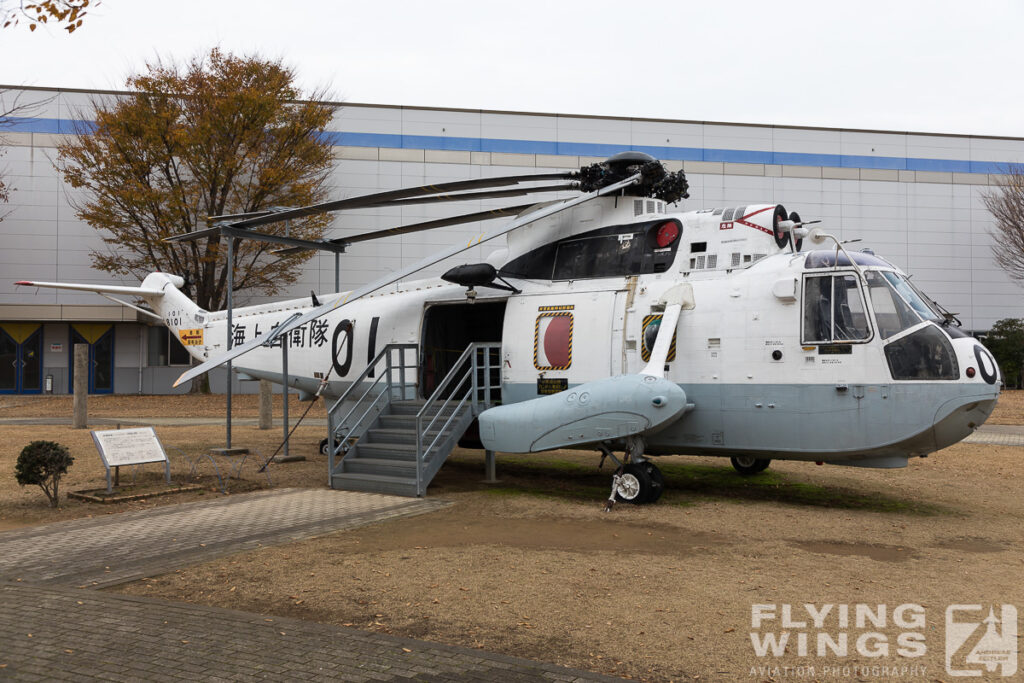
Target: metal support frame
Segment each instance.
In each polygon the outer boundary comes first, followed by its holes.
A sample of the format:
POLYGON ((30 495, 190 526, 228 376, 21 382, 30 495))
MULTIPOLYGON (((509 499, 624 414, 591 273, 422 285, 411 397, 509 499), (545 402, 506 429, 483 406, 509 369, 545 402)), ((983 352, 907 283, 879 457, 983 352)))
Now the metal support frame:
POLYGON ((496 476, 496 455, 494 451, 490 450, 485 450, 485 478, 484 483, 500 483, 496 476))
MULTIPOLYGON (((238 240, 249 239, 307 249, 329 251, 335 254, 335 292, 340 291, 340 254, 345 251, 347 245, 323 241, 302 240, 290 237, 290 221, 285 220, 285 236, 268 234, 233 226, 227 223, 220 222, 207 229, 165 238, 165 242, 178 242, 195 241, 216 236, 228 238, 226 307, 227 311, 227 351, 233 348, 233 312, 234 254, 238 240)), ((229 359, 226 363, 227 373, 226 404, 226 446, 229 450, 232 446, 233 363, 229 359)), ((284 387, 284 426, 285 432, 284 455, 288 456, 288 447, 287 356, 287 339, 282 342, 284 350, 283 373, 284 387)))
MULTIPOLYGON (((227 276, 227 291, 226 295, 227 311, 227 351, 231 350, 233 343, 233 287, 234 253, 236 238, 230 236, 228 241, 227 276)), ((227 369, 226 410, 226 448, 232 448, 232 386, 233 372, 232 363, 229 359, 226 365, 227 369)))
POLYGON ((289 429, 288 380, 289 375, 288 366, 288 350, 290 333, 285 333, 282 337, 282 368, 283 424, 284 435, 283 448, 283 458, 289 458, 289 429))

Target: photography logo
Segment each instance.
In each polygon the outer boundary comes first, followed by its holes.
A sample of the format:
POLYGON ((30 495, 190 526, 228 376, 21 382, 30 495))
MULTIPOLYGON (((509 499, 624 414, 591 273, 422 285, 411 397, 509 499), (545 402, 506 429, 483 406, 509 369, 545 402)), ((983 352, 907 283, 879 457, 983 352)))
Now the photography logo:
POLYGON ((946 611, 946 670, 951 676, 976 677, 994 673, 1006 677, 1014 675, 1017 670, 1017 610, 1013 605, 1003 604, 998 611, 994 606, 984 607, 979 604, 949 605, 946 611))

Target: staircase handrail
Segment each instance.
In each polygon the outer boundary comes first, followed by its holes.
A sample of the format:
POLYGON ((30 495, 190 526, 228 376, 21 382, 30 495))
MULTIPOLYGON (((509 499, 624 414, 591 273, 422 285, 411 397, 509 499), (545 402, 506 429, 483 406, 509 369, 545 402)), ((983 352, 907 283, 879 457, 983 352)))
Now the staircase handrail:
MULTIPOLYGON (((416 477, 417 491, 422 494, 423 469, 427 456, 437 444, 448 427, 458 417, 468 401, 473 398, 471 408, 475 416, 479 411, 477 395, 477 382, 476 372, 478 368, 475 356, 478 351, 483 350, 485 354, 501 346, 496 343, 473 342, 469 344, 418 412, 416 418, 416 477), (451 413, 437 431, 428 447, 423 448, 423 435, 431 431, 435 424, 452 401, 461 392, 462 397, 451 413), (460 374, 459 380, 454 386, 452 391, 439 406, 424 430, 423 420, 448 386, 460 374), (468 378, 470 382, 469 391, 462 391, 468 378), (460 372, 463 365, 469 361, 469 366, 465 372, 460 372)), ((490 390, 490 377, 488 372, 484 379, 484 388, 490 390)), ((484 367, 491 368, 488 362, 484 367)))
MULTIPOLYGON (((331 407, 329 412, 334 412, 349 396, 369 375, 386 355, 392 351, 410 349, 415 350, 419 348, 416 343, 393 343, 385 346, 352 383, 349 387, 335 402, 331 407)), ((371 384, 371 388, 387 376, 382 373, 377 378, 373 384, 371 384)), ((366 392, 358 399, 356 403, 365 398, 366 392)), ((404 359, 404 353, 400 358, 404 359)))
POLYGON ((355 422, 349 424, 349 433, 346 438, 367 418, 382 400, 390 401, 393 389, 392 366, 390 362, 390 353, 399 352, 399 367, 404 389, 405 368, 416 368, 415 357, 412 365, 405 365, 405 351, 418 351, 418 345, 410 343, 396 343, 386 345, 366 367, 328 411, 328 441, 329 471, 333 473, 335 469, 335 455, 346 446, 343 440, 336 443, 336 432, 350 420, 366 399, 382 381, 386 382, 386 388, 380 392, 369 403, 355 422), (338 421, 333 417, 339 408, 354 393, 386 357, 388 362, 386 371, 378 373, 375 379, 354 402, 348 413, 338 421))

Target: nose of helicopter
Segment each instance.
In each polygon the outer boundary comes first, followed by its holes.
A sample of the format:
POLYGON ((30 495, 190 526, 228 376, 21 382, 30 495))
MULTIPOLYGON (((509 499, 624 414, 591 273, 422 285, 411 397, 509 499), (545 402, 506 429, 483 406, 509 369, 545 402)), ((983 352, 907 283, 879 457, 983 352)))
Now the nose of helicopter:
POLYGON ((936 413, 933 425, 933 432, 937 449, 945 448, 962 440, 975 431, 991 414, 996 404, 996 391, 990 391, 984 395, 966 395, 960 398, 948 401, 942 405, 936 413))
POLYGON ((943 402, 936 412, 933 422, 933 433, 938 449, 945 448, 967 437, 987 420, 994 409, 1000 392, 999 370, 991 353, 977 339, 957 339, 954 344, 957 348, 961 377, 956 384, 960 390, 958 397, 943 402))

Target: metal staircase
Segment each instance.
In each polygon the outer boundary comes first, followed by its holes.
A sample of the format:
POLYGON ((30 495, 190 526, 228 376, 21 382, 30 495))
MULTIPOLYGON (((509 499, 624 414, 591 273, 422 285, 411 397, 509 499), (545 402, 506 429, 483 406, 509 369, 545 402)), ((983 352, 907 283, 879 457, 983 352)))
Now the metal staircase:
POLYGON ((385 347, 328 411, 329 483, 333 489, 364 491, 410 496, 424 496, 428 486, 462 436, 480 413, 498 402, 500 397, 500 344, 470 343, 428 399, 417 399, 418 346, 414 344, 392 344, 385 347))

